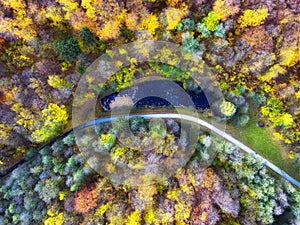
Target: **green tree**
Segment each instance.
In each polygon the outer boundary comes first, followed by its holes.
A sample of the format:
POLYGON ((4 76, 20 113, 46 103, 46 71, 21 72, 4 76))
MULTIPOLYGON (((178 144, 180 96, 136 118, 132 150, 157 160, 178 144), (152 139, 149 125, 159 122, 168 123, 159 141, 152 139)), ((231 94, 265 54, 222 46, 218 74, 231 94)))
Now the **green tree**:
POLYGON ((167 134, 167 130, 165 124, 166 123, 162 120, 151 120, 149 123, 149 127, 151 135, 154 137, 162 138, 166 136, 167 134))
POLYGON ((96 44, 94 35, 87 27, 83 27, 80 31, 80 36, 86 45, 91 45, 95 47, 96 47, 96 44))
POLYGON ((64 59, 66 61, 70 62, 74 62, 78 56, 80 53, 81 55, 81 49, 80 49, 78 41, 74 39, 68 39, 67 41, 65 40, 58 40, 54 41, 53 45, 55 52, 56 50, 59 54, 60 58, 64 59))
POLYGON ((132 117, 130 120, 130 128, 132 131, 136 131, 139 130, 140 127, 144 127, 145 125, 145 119, 143 117, 135 116, 136 117, 132 117))

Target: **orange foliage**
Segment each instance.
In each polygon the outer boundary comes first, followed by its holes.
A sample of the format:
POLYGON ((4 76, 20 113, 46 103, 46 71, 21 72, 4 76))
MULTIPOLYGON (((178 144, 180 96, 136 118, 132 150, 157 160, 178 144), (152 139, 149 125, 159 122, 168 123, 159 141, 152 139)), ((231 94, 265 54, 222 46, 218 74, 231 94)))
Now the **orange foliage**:
POLYGON ((203 182, 202 187, 208 189, 210 191, 214 190, 215 191, 219 190, 220 188, 220 178, 215 173, 213 169, 211 168, 209 168, 204 171, 203 180, 203 182))
POLYGON ((6 48, 5 43, 5 38, 4 40, 1 36, 0 38, 0 53, 1 55, 4 51, 5 53, 6 48))
POLYGON ((75 205, 75 209, 76 211, 81 213, 84 214, 88 213, 91 209, 94 209, 97 205, 97 200, 98 194, 96 188, 93 186, 86 186, 76 193, 74 201, 75 205))
POLYGON ((266 51, 271 52, 274 46, 274 45, 273 41, 270 35, 267 35, 263 26, 259 26, 257 27, 251 27, 245 30, 245 32, 243 32, 242 37, 244 39, 254 48, 254 51, 258 51, 262 50, 266 51))
POLYGON ((98 23, 92 20, 86 15, 84 11, 80 10, 77 10, 71 17, 71 24, 74 29, 74 30, 79 31, 84 27, 87 27, 92 33, 96 34, 99 29, 99 27, 98 23))
POLYGON ((134 13, 130 13, 126 15, 125 21, 126 27, 130 30, 134 31, 137 30, 138 24, 138 16, 134 13))

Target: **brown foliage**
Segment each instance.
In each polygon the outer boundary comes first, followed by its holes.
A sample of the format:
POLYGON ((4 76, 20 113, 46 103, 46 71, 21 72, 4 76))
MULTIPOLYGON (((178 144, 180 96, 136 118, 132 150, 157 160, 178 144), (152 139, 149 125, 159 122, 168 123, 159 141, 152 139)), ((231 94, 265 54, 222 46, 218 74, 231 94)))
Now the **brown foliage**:
POLYGON ((268 35, 266 33, 264 26, 260 26, 256 27, 252 27, 248 29, 243 33, 242 38, 246 40, 254 49, 254 51, 259 52, 261 51, 272 52, 274 45, 272 38, 268 35))
POLYGON ((91 209, 94 209, 97 205, 97 200, 98 194, 96 188, 93 186, 84 186, 81 190, 76 193, 74 201, 74 207, 76 211, 81 213, 84 214, 88 213, 91 209))

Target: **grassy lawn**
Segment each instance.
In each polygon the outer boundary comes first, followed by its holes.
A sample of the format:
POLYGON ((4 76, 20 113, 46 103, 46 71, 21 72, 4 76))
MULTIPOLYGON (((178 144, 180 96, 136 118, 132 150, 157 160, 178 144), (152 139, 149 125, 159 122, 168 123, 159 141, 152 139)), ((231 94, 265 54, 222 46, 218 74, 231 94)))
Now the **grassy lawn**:
POLYGON ((280 168, 296 179, 300 180, 299 172, 288 157, 288 151, 287 147, 282 144, 278 141, 273 139, 272 134, 273 131, 272 128, 266 126, 261 128, 256 125, 258 121, 252 109, 250 113, 250 118, 249 122, 245 127, 241 128, 236 127, 230 124, 227 124, 226 132, 231 134, 238 139, 261 155, 280 168))

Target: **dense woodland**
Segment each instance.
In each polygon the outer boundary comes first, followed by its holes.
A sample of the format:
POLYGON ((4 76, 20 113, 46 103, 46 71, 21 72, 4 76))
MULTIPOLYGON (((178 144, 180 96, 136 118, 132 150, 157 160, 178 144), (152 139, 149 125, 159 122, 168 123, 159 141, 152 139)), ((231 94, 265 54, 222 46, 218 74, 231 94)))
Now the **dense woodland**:
MULTIPOLYGON (((226 100, 211 106, 220 114, 219 122, 227 122, 229 126, 247 131, 254 118, 264 122, 266 131, 270 133, 270 142, 278 143, 278 151, 293 169, 295 175, 300 173, 300 30, 300 2, 296 0, 274 0, 268 1, 242 0, 143 0, 52 0, 48 1, 0 0, 0 168, 2 172, 39 147, 63 133, 71 124, 74 93, 87 68, 100 56, 121 45, 135 41, 160 40, 179 44, 184 52, 196 58, 202 58, 216 77, 226 100)), ((199 133, 199 142, 190 162, 170 177, 139 187, 123 186, 114 186, 109 179, 96 174, 89 167, 75 143, 72 135, 36 152, 36 157, 1 181, 0 224, 7 224, 91 224, 271 224, 276 220, 278 224, 300 224, 300 193, 288 183, 271 174, 252 156, 244 155, 228 143, 208 133, 199 133), (217 153, 211 167, 200 166, 211 157, 206 148, 213 148, 217 153)), ((171 156, 176 149, 178 131, 171 130, 182 125, 172 120, 173 128, 168 127, 168 121, 150 122, 135 118, 130 128, 140 138, 148 138, 148 145, 153 144, 153 156, 144 156, 141 152, 119 147, 117 135, 125 130, 114 130, 107 125, 98 129, 99 140, 90 140, 87 134, 87 143, 94 141, 99 150, 108 152, 115 161, 120 161, 136 169, 148 160, 161 160, 171 156)), ((99 91, 102 95, 118 92, 131 85, 137 77, 146 76, 154 72, 168 79, 181 82, 185 90, 201 92, 201 84, 195 83, 190 74, 171 64, 161 64, 153 62, 137 63, 133 61, 130 66, 123 68, 110 78, 106 84, 101 84, 99 91)), ((268 148, 267 143, 260 148, 268 148)))

